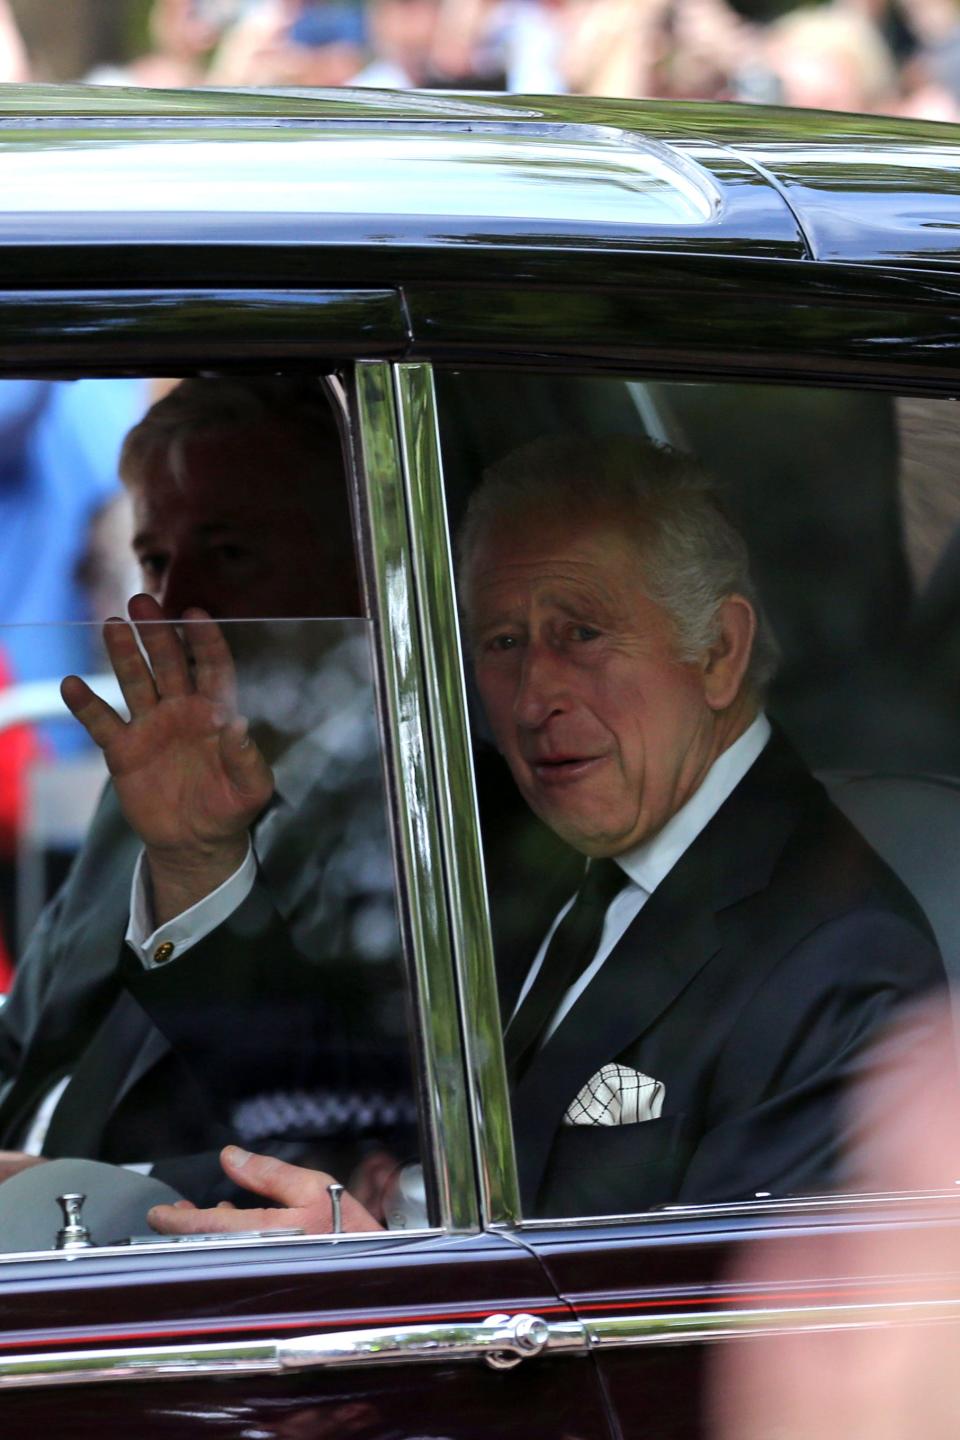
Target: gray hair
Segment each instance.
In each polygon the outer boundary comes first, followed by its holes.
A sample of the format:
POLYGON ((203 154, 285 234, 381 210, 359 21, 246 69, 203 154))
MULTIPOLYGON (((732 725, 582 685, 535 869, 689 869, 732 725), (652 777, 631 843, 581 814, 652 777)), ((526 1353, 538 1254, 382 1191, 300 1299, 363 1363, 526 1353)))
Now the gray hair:
POLYGON ((461 599, 467 612, 471 566, 481 539, 495 538, 506 522, 537 515, 581 519, 611 512, 625 521, 643 558, 644 593, 670 615, 677 632, 678 658, 692 663, 718 639, 720 606, 734 592, 748 600, 757 615, 757 630, 745 681, 758 698, 763 694, 778 664, 778 648, 751 575, 746 543, 727 516, 713 482, 692 458, 643 438, 559 435, 539 439, 515 450, 485 470, 481 484, 472 495, 459 535, 458 550, 461 599))
POLYGON ((198 434, 248 428, 267 422, 280 424, 307 457, 342 470, 340 439, 331 403, 320 382, 313 378, 281 376, 197 377, 184 380, 151 407, 141 421, 130 430, 123 443, 119 465, 121 479, 128 485, 138 483, 149 460, 159 452, 165 456, 174 476, 182 478, 184 450, 188 441, 198 434))

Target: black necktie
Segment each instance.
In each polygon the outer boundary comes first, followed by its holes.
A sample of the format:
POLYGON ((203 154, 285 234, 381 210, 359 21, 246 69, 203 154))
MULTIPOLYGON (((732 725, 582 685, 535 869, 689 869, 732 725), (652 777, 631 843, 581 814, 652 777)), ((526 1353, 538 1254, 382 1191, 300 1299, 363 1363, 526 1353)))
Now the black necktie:
POLYGON ((595 956, 601 938, 606 911, 612 899, 628 883, 629 877, 612 858, 591 861, 573 904, 553 934, 536 977, 505 1031, 505 1047, 508 1072, 514 1082, 518 1081, 542 1040, 544 1032, 567 991, 595 956))

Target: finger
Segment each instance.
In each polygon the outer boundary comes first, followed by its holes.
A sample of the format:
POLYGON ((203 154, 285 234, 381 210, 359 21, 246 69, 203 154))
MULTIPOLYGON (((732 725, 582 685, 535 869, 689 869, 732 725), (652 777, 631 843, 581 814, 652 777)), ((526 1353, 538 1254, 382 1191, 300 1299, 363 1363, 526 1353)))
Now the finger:
POLYGON ((231 1144, 221 1151, 221 1163, 228 1176, 241 1187, 284 1206, 301 1207, 324 1201, 329 1212, 330 1202, 327 1188, 333 1181, 333 1177, 322 1171, 311 1170, 270 1157, 251 1153, 231 1144))
POLYGON ((210 1209, 184 1208, 180 1205, 162 1204, 151 1207, 146 1216, 150 1227, 162 1234, 180 1235, 218 1233, 232 1233, 274 1228, 287 1228, 291 1225, 283 1210, 240 1210, 218 1206, 210 1209))
POLYGON ((184 646, 174 625, 166 620, 160 607, 152 597, 142 594, 131 597, 128 605, 129 615, 136 625, 137 631, 150 663, 156 690, 160 696, 177 697, 191 693, 192 689, 184 646))
POLYGON ((249 732, 247 721, 242 717, 237 717, 221 729, 219 739, 222 762, 228 778, 239 793, 254 802, 265 804, 274 791, 273 773, 249 732))
POLYGON ((194 682, 197 691, 210 699, 233 708, 236 703, 236 673, 234 660, 221 628, 206 612, 198 607, 191 607, 184 612, 184 637, 195 667, 194 682))
POLYGON ((152 674, 138 646, 135 631, 126 621, 113 617, 105 623, 103 630, 104 643, 131 717, 145 714, 154 708, 157 702, 157 691, 152 674))
POLYGON ((93 741, 101 750, 105 750, 126 728, 126 722, 77 675, 69 675, 61 682, 60 693, 67 707, 78 721, 82 724, 93 741))
MULTIPOLYGON (((327 1187, 336 1182, 328 1173, 290 1164, 274 1158, 250 1153, 236 1146, 227 1146, 221 1153, 221 1162, 226 1173, 238 1185, 288 1208, 279 1211, 269 1210, 257 1213, 265 1215, 271 1228, 281 1225, 299 1226, 308 1233, 323 1234, 332 1231, 332 1201, 327 1187)), ((378 1231, 384 1227, 348 1192, 344 1191, 341 1199, 343 1232, 378 1231)))

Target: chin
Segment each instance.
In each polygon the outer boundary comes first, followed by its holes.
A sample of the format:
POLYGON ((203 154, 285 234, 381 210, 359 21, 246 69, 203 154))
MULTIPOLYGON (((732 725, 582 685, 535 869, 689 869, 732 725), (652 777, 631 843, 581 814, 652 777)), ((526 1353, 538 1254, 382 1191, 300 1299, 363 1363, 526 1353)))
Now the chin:
POLYGON ((544 822, 568 845, 590 858, 598 858, 615 854, 627 846, 622 837, 611 835, 608 830, 584 820, 580 821, 573 817, 559 815, 542 808, 537 812, 544 822))

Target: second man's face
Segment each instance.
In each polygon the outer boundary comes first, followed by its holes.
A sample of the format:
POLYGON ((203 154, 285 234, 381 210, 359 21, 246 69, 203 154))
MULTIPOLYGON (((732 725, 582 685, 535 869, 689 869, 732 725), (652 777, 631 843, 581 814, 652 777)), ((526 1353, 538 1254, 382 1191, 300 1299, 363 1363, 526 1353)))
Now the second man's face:
POLYGON ((470 631, 478 686, 498 745, 530 807, 565 841, 589 856, 617 855, 656 833, 696 789, 714 758, 714 714, 706 700, 701 666, 677 660, 673 620, 644 594, 641 556, 614 520, 591 524, 558 523, 513 525, 507 537, 481 540, 469 576, 470 631))
POLYGON ((199 606, 218 619, 285 618, 359 614, 359 599, 347 520, 345 488, 334 463, 324 477, 303 474, 317 467, 285 438, 282 427, 268 424, 195 436, 186 442, 179 474, 173 473, 166 457, 157 453, 131 488, 134 516, 134 550, 141 569, 145 591, 156 597, 168 619, 179 619, 185 608, 199 606), (330 560, 332 535, 343 535, 338 562, 330 560), (310 494, 310 485, 327 482, 326 495, 310 494))

